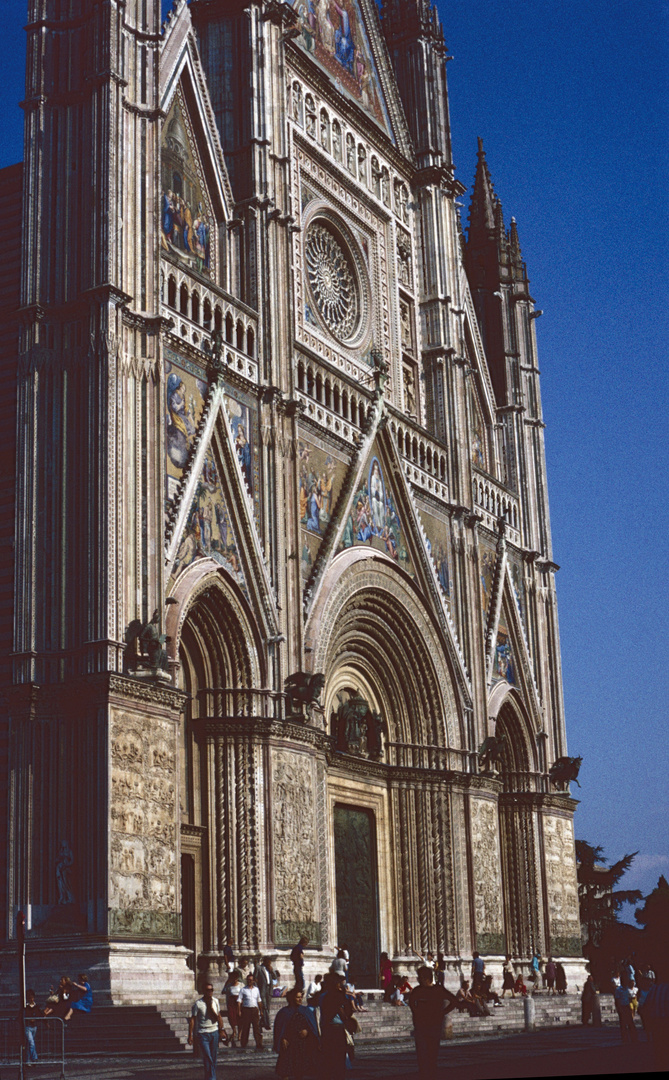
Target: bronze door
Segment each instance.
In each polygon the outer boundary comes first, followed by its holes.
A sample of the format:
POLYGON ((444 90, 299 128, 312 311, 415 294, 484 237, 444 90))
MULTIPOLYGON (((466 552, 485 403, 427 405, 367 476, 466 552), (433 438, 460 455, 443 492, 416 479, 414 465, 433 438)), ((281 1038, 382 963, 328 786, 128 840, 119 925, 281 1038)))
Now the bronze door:
POLYGON ((376 832, 373 812, 344 805, 336 805, 334 812, 335 862, 338 945, 347 948, 350 955, 350 978, 359 989, 377 987, 379 958, 378 951, 379 930, 376 832))

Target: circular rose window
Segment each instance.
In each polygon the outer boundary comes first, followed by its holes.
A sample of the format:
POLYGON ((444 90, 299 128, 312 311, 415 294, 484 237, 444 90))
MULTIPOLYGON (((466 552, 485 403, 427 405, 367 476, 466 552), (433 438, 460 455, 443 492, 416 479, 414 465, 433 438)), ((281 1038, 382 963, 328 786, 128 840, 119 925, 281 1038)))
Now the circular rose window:
POLYGON ((328 329, 340 340, 347 341, 354 337, 359 327, 361 315, 360 290, 353 257, 338 234, 322 221, 316 221, 308 227, 305 240, 305 258, 307 274, 312 295, 319 315, 328 329))

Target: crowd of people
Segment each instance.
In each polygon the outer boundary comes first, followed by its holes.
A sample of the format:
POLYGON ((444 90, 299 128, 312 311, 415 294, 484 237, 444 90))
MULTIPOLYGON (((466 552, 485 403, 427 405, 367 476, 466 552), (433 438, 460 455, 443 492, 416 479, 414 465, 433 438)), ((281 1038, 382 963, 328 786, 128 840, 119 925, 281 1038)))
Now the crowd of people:
POLYGON ((24 1023, 27 1063, 32 1064, 38 1062, 38 1052, 36 1042, 38 1024, 37 1020, 41 1017, 51 1017, 60 1018, 66 1025, 76 1016, 80 1017, 91 1012, 93 1004, 92 990, 87 974, 79 973, 77 982, 67 976, 61 976, 56 988, 51 986, 43 1007, 38 1004, 35 990, 31 988, 26 989, 26 1002, 24 1010, 24 1023))

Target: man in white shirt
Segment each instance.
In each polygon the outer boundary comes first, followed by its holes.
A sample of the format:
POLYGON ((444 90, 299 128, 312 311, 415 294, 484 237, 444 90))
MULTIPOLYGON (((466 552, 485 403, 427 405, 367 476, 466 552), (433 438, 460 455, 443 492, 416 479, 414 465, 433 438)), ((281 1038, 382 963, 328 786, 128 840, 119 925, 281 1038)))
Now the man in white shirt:
POLYGON ((304 993, 303 1000, 305 1004, 309 1004, 309 999, 313 996, 320 993, 322 989, 322 974, 317 974, 314 979, 310 981, 304 993))
POLYGON ((218 1043, 224 1036, 223 1020, 218 999, 214 998, 214 989, 212 984, 208 983, 205 987, 203 996, 192 1005, 192 1013, 189 1023, 188 1045, 192 1045, 196 1035, 204 1067, 204 1080, 216 1080, 216 1067, 218 1043))
POLYGON ((252 1026, 257 1050, 262 1050, 262 1034, 260 1026, 260 1019, 263 1009, 262 1001, 259 989, 255 984, 254 974, 248 974, 246 984, 241 991, 239 998, 241 1009, 241 1021, 240 1044, 242 1049, 246 1048, 248 1041, 250 1029, 252 1026))

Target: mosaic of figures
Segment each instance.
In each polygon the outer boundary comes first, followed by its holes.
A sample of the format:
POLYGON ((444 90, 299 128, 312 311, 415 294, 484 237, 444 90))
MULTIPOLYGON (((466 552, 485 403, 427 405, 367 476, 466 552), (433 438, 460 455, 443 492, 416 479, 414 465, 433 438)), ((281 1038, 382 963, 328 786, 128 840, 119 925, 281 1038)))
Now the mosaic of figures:
POLYGON ((505 680, 512 685, 516 685, 516 667, 512 647, 510 635, 502 617, 498 625, 497 635, 493 665, 493 681, 505 680))
MULTIPOLYGON (((166 401, 165 423, 166 447, 166 466, 168 481, 181 478, 185 466, 192 451, 208 388, 204 372, 185 358, 166 349, 165 369, 166 401)), ((245 483, 253 499, 256 522, 260 520, 259 439, 257 411, 249 395, 240 390, 230 388, 226 393, 224 401, 238 458, 245 483)))
POLYGON ((452 589, 452 583, 450 566, 451 562, 450 554, 451 550, 450 521, 439 519, 421 509, 420 513, 421 519, 427 538, 428 551, 434 563, 441 586, 448 601, 450 602, 452 589))
POLYGON ((395 504, 393 496, 386 484, 379 459, 375 456, 371 459, 367 477, 362 486, 355 494, 345 527, 342 544, 342 548, 348 548, 358 544, 371 546, 387 554, 403 569, 413 576, 414 568, 407 549, 405 534, 395 504))
POLYGON ((208 387, 207 382, 193 366, 190 370, 175 366, 171 360, 165 359, 166 387, 166 465, 168 475, 180 479, 192 448, 198 424, 201 416, 208 387))
POLYGON ((376 70, 358 0, 289 0, 297 13, 300 32, 298 40, 307 53, 319 62, 334 79, 338 87, 347 91, 380 123, 391 131, 376 70))
POLYGON ((210 557, 221 564, 246 593, 245 581, 239 554, 213 454, 208 450, 178 550, 168 586, 168 592, 181 572, 197 558, 210 557))
POLYGON ((164 126, 161 153, 161 220, 160 241, 161 249, 174 255, 191 269, 207 274, 210 270, 210 246, 212 222, 207 207, 178 99, 176 97, 164 126))
POLYGON ((300 440, 298 449, 299 465, 299 512, 302 535, 301 568, 303 577, 308 577, 323 536, 329 522, 338 497, 346 467, 346 463, 335 456, 326 448, 304 440, 300 440))

